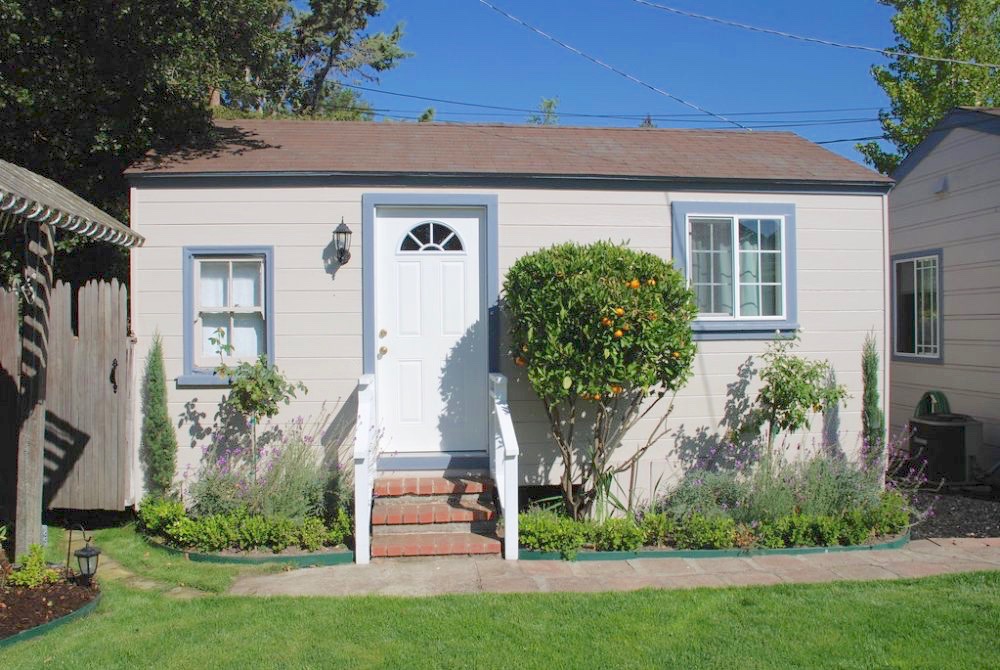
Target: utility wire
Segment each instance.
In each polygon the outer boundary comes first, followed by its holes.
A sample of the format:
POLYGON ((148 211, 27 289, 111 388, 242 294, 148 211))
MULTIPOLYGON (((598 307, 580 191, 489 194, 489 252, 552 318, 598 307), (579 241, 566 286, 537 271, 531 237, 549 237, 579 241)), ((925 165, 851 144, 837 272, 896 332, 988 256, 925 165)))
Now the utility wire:
POLYGON ((479 0, 479 2, 510 20, 517 23, 541 36, 570 51, 594 63, 650 90, 667 97, 704 114, 714 117, 745 130, 752 130, 739 122, 730 119, 722 115, 712 112, 682 98, 644 81, 572 46, 514 16, 485 0, 479 0))
MULTIPOLYGON (((405 93, 341 82, 337 85, 355 90, 438 103, 492 110, 530 114, 538 114, 538 109, 504 106, 441 98, 405 93)), ((655 114, 639 113, 635 114, 625 113, 577 113, 558 110, 558 115, 565 117, 596 118, 629 119, 641 120, 649 116, 655 120, 674 120, 701 119, 704 114, 655 114)), ((818 114, 850 112, 879 111, 881 107, 852 107, 848 108, 835 108, 792 110, 780 110, 745 112, 724 112, 726 116, 742 117, 747 116, 772 116, 818 114)))
POLYGON ((890 57, 911 58, 917 60, 923 60, 996 69, 1000 69, 1000 64, 978 62, 973 60, 966 60, 932 56, 901 51, 893 49, 884 49, 862 45, 843 43, 819 38, 797 35, 783 31, 755 26, 739 22, 696 13, 671 7, 647 0, 632 0, 633 2, 680 16, 697 19, 731 27, 778 36, 790 39, 844 49, 852 49, 881 54, 890 57))

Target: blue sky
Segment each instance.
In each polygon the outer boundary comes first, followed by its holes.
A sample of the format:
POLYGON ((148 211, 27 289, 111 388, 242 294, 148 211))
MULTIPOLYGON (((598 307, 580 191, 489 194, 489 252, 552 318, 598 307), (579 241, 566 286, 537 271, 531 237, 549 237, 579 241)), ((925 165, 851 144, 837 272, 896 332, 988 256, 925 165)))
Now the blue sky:
MULTIPOLYGON (((814 45, 676 16, 626 0, 490 0, 494 4, 574 46, 678 96, 762 130, 773 124, 817 124, 785 128, 815 141, 878 135, 877 111, 889 102, 870 77, 870 66, 886 60, 877 54, 814 45), (769 112, 761 115, 735 115, 748 112, 769 112)), ((388 9, 373 26, 385 30, 399 21, 405 22, 404 47, 415 54, 369 86, 387 91, 518 108, 537 108, 541 97, 558 97, 562 125, 638 125, 638 119, 572 117, 569 113, 685 116, 681 119, 657 120, 659 127, 726 127, 711 117, 694 115, 695 111, 609 72, 515 24, 475 0, 388 0, 388 9)), ((839 0, 833 3, 792 0, 660 0, 663 5, 800 34, 884 48, 892 46, 891 10, 873 0, 839 0)), ((477 109, 365 92, 366 99, 390 117, 415 116, 428 106, 435 106, 438 120, 521 123, 527 114, 477 109)), ((831 149, 860 162, 852 142, 826 145, 831 149)))

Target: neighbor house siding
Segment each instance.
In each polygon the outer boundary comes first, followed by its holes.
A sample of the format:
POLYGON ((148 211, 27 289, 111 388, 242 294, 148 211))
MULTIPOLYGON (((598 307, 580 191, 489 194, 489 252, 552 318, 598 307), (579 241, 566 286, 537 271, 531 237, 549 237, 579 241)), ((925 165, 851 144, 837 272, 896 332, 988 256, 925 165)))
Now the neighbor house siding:
POLYGON ((891 367, 892 397, 890 416, 893 430, 901 430, 914 412, 915 406, 925 391, 936 389, 946 393, 952 411, 971 415, 984 422, 984 441, 1000 449, 1000 267, 1000 117, 987 126, 980 116, 972 128, 955 128, 945 132, 910 166, 890 195, 890 221, 891 255, 896 255, 941 249, 943 359, 937 364, 894 360, 891 367))
MULTIPOLYGON (((144 361, 154 329, 163 335, 168 380, 182 374, 182 247, 215 245, 273 245, 275 276, 275 362, 290 378, 304 381, 310 393, 292 404, 279 419, 324 417, 323 444, 344 454, 350 449, 356 404, 354 395, 362 358, 362 193, 494 193, 498 198, 500 277, 523 254, 558 242, 612 240, 671 259, 671 205, 672 201, 789 203, 796 208, 798 319, 803 328, 801 354, 830 361, 851 396, 839 413, 839 428, 846 451, 856 451, 860 426, 860 351, 866 333, 873 332, 883 343, 885 258, 882 196, 876 195, 667 191, 463 188, 420 189, 319 186, 215 186, 209 178, 192 187, 171 187, 170 179, 137 181, 132 190, 132 223, 148 242, 133 254, 132 273, 137 360, 144 361), (324 266, 323 253, 342 218, 353 229, 352 260, 332 276, 324 266)), ((721 435, 728 385, 737 380, 737 368, 750 356, 764 352, 766 341, 700 341, 692 379, 678 396, 671 422, 674 432, 650 451, 637 473, 641 491, 665 474, 697 434, 721 435)), ((510 362, 505 333, 501 336, 500 371, 511 377, 511 406, 522 451, 521 471, 524 484, 554 482, 560 470, 541 406, 510 362)), ((181 445, 180 469, 197 466, 200 451, 188 417, 201 415, 200 424, 211 425, 222 389, 178 388, 171 380, 169 398, 181 445)), ((627 435, 622 457, 635 448, 653 426, 648 419, 627 435)), ((802 441, 808 449, 822 441, 822 422, 818 419, 802 441)))

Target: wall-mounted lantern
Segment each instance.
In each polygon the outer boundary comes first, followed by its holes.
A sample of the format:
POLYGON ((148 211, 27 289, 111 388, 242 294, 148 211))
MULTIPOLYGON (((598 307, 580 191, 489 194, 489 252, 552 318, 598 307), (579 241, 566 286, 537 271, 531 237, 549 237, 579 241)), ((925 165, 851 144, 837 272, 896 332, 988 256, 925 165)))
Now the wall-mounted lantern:
POLYGON ((351 259, 350 249, 352 230, 344 223, 343 218, 341 222, 333 232, 333 239, 336 250, 336 256, 337 260, 340 265, 344 265, 351 259))

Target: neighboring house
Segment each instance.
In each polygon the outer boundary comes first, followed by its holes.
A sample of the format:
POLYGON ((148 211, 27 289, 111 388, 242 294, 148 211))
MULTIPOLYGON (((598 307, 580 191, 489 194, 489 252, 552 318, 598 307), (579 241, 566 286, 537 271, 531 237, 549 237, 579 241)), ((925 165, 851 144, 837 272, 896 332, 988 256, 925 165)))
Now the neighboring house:
MULTIPOLYGON (((359 509, 367 510, 369 439, 377 436, 378 468, 396 471, 485 465, 501 421, 491 421, 489 372, 511 376, 510 409, 520 451, 513 483, 546 484, 558 482, 558 459, 541 406, 526 383, 517 381, 496 307, 504 273, 519 256, 554 243, 612 239, 672 259, 694 286, 703 316, 696 324, 699 347, 693 377, 677 398, 671 423, 675 433, 647 453, 636 476, 647 500, 657 482, 665 483, 700 447, 726 433, 727 396, 739 392, 738 367, 776 336, 802 330, 801 353, 830 361, 851 394, 845 407, 827 421, 827 432, 839 430, 845 451, 856 453, 860 430, 860 348, 869 331, 884 342, 887 280, 886 195, 892 181, 790 133, 470 125, 286 121, 219 121, 226 140, 216 149, 150 157, 130 170, 132 227, 148 241, 132 255, 133 321, 141 361, 156 329, 163 335, 172 413, 180 424, 181 469, 198 463, 197 444, 226 388, 210 371, 218 360, 207 337, 219 326, 230 332, 236 358, 267 354, 291 379, 305 382, 310 394, 293 402, 283 417, 327 417, 322 442, 349 460, 358 418, 366 425, 358 436, 359 509), (354 232, 350 260, 338 264, 334 232, 342 222, 354 232)), ((651 425, 647 420, 625 438, 625 452, 644 439, 651 425)), ((801 437, 808 449, 822 440, 824 425, 801 437)))
POLYGON ((893 268, 893 327, 890 422, 894 431, 902 430, 925 392, 938 389, 946 395, 951 412, 971 415, 983 422, 983 439, 987 446, 985 469, 1000 457, 1000 109, 958 108, 949 113, 898 167, 893 176, 897 183, 890 195, 890 245, 893 268))

